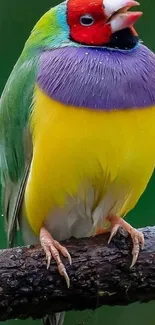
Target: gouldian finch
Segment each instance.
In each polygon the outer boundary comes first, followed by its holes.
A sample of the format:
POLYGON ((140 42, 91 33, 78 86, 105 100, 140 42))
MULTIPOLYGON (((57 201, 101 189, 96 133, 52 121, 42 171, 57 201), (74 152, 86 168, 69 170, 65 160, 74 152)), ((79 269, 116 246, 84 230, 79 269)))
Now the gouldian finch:
MULTIPOLYGON (((154 170, 155 162, 155 56, 140 40, 133 26, 142 13, 128 11, 139 3, 133 0, 68 0, 48 11, 35 26, 7 82, 0 101, 0 154, 3 190, 3 207, 6 223, 8 243, 12 246, 19 224, 25 244, 41 243, 46 255, 48 268, 52 257, 57 262, 59 273, 64 277, 69 288, 70 280, 60 255, 67 257, 71 265, 71 255, 59 242, 73 236, 79 238, 107 231, 111 232, 109 242, 121 226, 130 234, 133 241, 132 259, 131 266, 135 264, 140 248, 144 246, 143 234, 124 221, 123 217, 134 207, 144 191, 154 170)), ((62 324, 63 316, 57 315, 50 318, 49 324, 62 324)))

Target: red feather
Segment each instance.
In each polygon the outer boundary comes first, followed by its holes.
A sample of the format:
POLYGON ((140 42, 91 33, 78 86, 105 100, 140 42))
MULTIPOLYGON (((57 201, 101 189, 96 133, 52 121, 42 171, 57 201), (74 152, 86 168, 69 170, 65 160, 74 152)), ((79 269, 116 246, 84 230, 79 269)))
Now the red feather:
POLYGON ((106 15, 105 17, 104 11, 103 0, 96 0, 92 1, 88 0, 69 0, 67 4, 68 8, 68 23, 70 27, 70 34, 73 40, 77 42, 89 45, 102 45, 110 40, 111 34, 112 34, 110 25, 105 24, 106 20, 106 15), (95 21, 96 22, 92 25, 88 27, 86 26, 82 26, 80 22, 80 17, 87 14, 92 15, 95 21))

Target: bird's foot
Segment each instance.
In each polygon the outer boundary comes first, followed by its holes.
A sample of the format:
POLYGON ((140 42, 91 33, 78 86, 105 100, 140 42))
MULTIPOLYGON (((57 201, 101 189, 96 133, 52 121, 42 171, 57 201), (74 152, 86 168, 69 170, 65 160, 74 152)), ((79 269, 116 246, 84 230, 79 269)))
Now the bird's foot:
POLYGON ((132 239, 133 244, 132 255, 133 256, 132 261, 130 268, 132 268, 135 264, 139 255, 140 247, 140 245, 143 250, 145 241, 144 242, 144 237, 143 233, 139 231, 134 228, 123 219, 119 217, 115 216, 110 216, 106 219, 110 222, 111 225, 110 230, 111 233, 109 238, 108 243, 110 243, 112 239, 116 234, 119 228, 121 227, 129 233, 132 239))
POLYGON ((47 263, 47 269, 49 268, 52 257, 53 257, 57 264, 60 275, 64 277, 66 281, 68 289, 70 286, 70 280, 65 267, 61 260, 59 252, 60 254, 61 252, 63 256, 68 258, 68 259, 71 266, 72 262, 71 257, 67 249, 61 245, 60 244, 58 241, 54 240, 50 233, 45 229, 47 228, 42 227, 40 231, 40 242, 43 249, 46 255, 47 263))

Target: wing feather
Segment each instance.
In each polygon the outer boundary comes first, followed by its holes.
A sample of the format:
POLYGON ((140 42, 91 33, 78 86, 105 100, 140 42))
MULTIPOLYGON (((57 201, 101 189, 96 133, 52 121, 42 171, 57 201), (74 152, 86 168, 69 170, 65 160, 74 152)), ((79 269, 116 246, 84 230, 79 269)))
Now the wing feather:
POLYGON ((32 154, 32 144, 31 133, 29 127, 29 119, 33 103, 33 95, 35 84, 37 60, 30 58, 26 60, 21 57, 15 66, 9 78, 1 97, 0 104, 0 162, 1 172, 2 194, 2 209, 5 220, 8 244, 12 245, 17 228, 18 221, 18 217, 22 202, 26 183, 31 162, 32 154))

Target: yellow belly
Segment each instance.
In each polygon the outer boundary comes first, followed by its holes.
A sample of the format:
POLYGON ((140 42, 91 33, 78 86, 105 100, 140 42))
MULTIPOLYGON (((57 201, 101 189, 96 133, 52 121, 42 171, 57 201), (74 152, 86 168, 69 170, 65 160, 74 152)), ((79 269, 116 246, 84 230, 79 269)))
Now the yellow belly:
POLYGON ((31 121, 33 136, 33 156, 31 168, 25 194, 25 205, 27 217, 31 228, 37 233, 48 215, 58 207, 63 209, 68 203, 68 198, 73 198, 80 197, 80 200, 84 200, 90 188, 94 190, 94 199, 91 208, 93 214, 99 207, 104 214, 109 212, 122 216, 132 209, 143 192, 150 178, 154 168, 155 160, 155 107, 138 110, 114 111, 110 112, 96 111, 65 106, 51 99, 40 90, 36 88, 36 99, 31 121), (104 209, 107 204, 108 208, 104 209))

